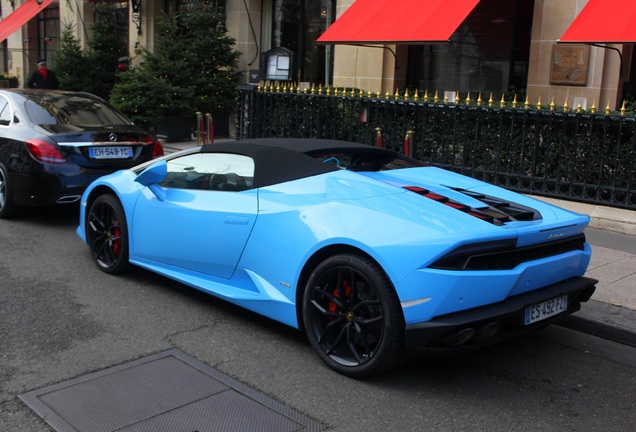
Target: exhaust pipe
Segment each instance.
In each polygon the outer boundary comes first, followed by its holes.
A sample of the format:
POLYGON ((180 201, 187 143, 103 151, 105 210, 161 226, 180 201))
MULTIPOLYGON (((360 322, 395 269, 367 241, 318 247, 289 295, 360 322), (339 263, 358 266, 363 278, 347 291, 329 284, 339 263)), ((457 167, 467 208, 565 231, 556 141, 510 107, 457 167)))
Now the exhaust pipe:
POLYGON ((475 342, 479 343, 484 342, 490 339, 498 333, 501 327, 501 324, 497 322, 492 322, 480 328, 474 338, 475 342))
POLYGON ((448 346, 457 347, 466 343, 473 337, 475 333, 475 329, 471 328, 464 328, 464 329, 454 332, 444 337, 439 339, 440 342, 448 346))

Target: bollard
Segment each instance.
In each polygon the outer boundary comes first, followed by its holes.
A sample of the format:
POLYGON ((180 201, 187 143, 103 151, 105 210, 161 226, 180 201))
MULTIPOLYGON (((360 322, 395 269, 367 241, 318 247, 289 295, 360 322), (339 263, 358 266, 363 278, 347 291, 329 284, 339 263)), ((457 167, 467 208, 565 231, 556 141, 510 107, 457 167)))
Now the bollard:
MULTIPOLYGON (((203 126, 202 112, 196 112, 197 120, 197 146, 201 145, 201 141, 203 130, 202 132, 203 126)), ((202 141, 205 141, 204 137, 202 141)), ((205 144, 205 142, 202 143, 205 144)))
POLYGON ((383 130, 379 127, 378 127, 375 129, 377 133, 377 147, 381 148, 383 147, 382 140, 382 136, 381 131, 383 130))
POLYGON ((410 137, 408 131, 407 133, 404 140, 404 155, 408 157, 410 157, 410 137))
POLYGON ((411 157, 412 147, 412 139, 414 132, 415 131, 409 130, 408 130, 405 137, 404 144, 404 155, 408 157, 411 157))
POLYGON ((212 144, 214 143, 214 136, 213 121, 211 113, 207 113, 206 116, 206 124, 207 122, 206 134, 209 140, 209 143, 212 144))

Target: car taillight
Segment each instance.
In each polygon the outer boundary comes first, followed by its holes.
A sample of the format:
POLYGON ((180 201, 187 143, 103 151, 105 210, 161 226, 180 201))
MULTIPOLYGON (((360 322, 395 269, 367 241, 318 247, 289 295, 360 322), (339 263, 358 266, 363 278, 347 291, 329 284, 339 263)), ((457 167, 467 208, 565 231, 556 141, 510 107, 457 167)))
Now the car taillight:
POLYGON ((157 140, 155 140, 153 144, 154 146, 153 150, 153 154, 152 156, 153 158, 157 157, 162 156, 164 155, 164 151, 161 143, 157 140))
POLYGON ((61 154, 57 148, 50 143, 45 141, 34 139, 25 141, 25 145, 29 153, 37 160, 41 162, 62 164, 66 162, 66 158, 61 154))
POLYGON ((164 151, 162 145, 158 140, 154 140, 152 137, 148 136, 144 136, 143 139, 146 144, 151 144, 153 145, 153 149, 152 158, 155 158, 164 155, 164 151))

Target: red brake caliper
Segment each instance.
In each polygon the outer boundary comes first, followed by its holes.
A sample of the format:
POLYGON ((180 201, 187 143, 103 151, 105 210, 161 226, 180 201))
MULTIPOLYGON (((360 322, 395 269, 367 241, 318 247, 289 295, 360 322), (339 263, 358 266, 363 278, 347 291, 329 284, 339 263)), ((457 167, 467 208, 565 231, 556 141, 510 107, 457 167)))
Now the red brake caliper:
MULTIPOLYGON (((344 281, 343 284, 344 292, 346 297, 350 296, 351 291, 351 287, 348 281, 344 281)), ((330 301, 328 308, 330 312, 335 312, 338 308, 337 304, 333 301, 330 301)), ((333 293, 333 297, 339 298, 339 296, 338 289, 336 288, 333 293)))
POLYGON ((116 239, 113 242, 112 248, 114 256, 118 257, 120 253, 121 243, 120 237, 121 233, 121 229, 119 227, 119 221, 117 221, 115 225, 115 229, 113 230, 113 234, 116 239))

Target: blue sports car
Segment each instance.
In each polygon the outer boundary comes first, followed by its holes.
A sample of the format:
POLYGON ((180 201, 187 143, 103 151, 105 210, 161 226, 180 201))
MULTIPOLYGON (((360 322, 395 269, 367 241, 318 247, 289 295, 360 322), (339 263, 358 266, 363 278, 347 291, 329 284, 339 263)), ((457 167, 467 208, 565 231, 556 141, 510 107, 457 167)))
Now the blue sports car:
POLYGON ((583 233, 589 218, 377 147, 338 141, 303 139, 254 139, 196 147, 96 179, 82 195, 78 234, 87 245, 98 268, 112 274, 123 272, 130 264, 140 266, 306 332, 310 344, 329 367, 347 376, 362 376, 390 369, 409 356, 436 351, 466 350, 490 344, 544 326, 556 318, 574 312, 594 293, 596 280, 584 277, 592 253, 583 233))

